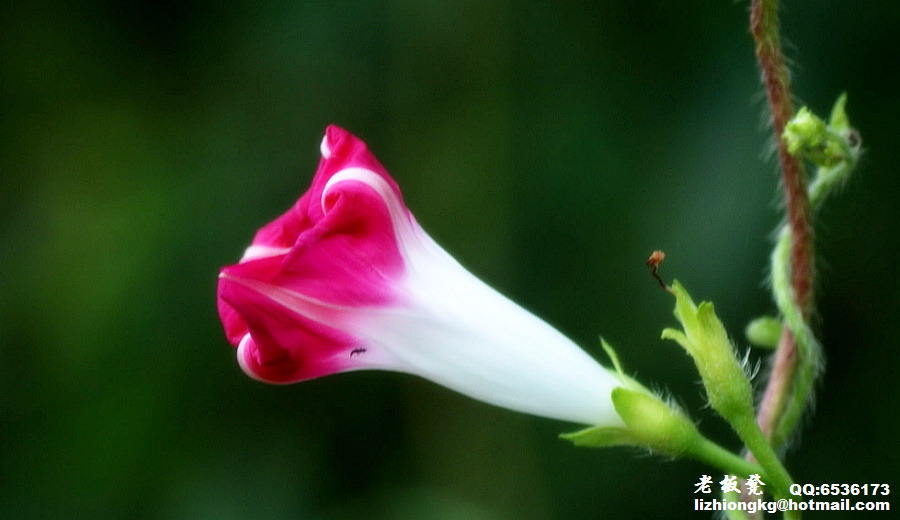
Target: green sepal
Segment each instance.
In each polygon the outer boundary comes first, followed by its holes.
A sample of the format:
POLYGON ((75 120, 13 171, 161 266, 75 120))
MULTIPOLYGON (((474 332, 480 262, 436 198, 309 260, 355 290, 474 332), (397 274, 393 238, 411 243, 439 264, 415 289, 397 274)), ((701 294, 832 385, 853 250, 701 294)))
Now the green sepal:
POLYGON ((662 330, 661 339, 666 339, 675 341, 679 344, 689 352, 692 345, 685 334, 681 331, 671 328, 666 328, 662 330))
POLYGON ((602 347, 613 364, 614 374, 616 376, 623 387, 638 391, 650 393, 649 390, 633 378, 625 374, 617 354, 612 346, 602 337, 600 339, 602 347))
POLYGON ((745 329, 745 336, 752 345, 760 348, 771 349, 775 349, 778 345, 782 332, 782 322, 773 316, 761 316, 750 322, 745 329))
POLYGON ((650 393, 622 388, 615 388, 612 393, 613 404, 629 430, 641 444, 668 454, 677 455, 686 451, 700 435, 694 424, 681 410, 650 393))
POLYGON ((611 345, 601 336, 600 339, 602 347, 607 355, 610 359, 616 372, 620 378, 626 377, 623 371, 619 358, 617 354, 611 345))
POLYGON ((576 446, 583 447, 600 448, 618 446, 631 446, 638 445, 637 441, 628 429, 620 427, 603 427, 597 426, 570 433, 565 433, 558 435, 562 439, 570 441, 576 446))
POLYGON ((842 93, 838 98, 835 103, 830 114, 829 125, 833 130, 840 132, 845 132, 852 129, 845 109, 847 100, 847 93, 842 93))
POLYGON ((612 427, 598 426, 559 436, 579 446, 594 447, 627 446, 647 447, 654 451, 676 456, 692 451, 701 437, 693 422, 676 407, 669 404, 645 389, 631 389, 619 387, 612 391, 611 396, 615 407, 626 427, 612 427))
POLYGON ((711 302, 702 302, 697 306, 687 291, 676 279, 671 287, 676 298, 674 315, 682 323, 683 331, 671 328, 664 329, 661 336, 664 339, 670 339, 675 341, 685 348, 692 357, 704 359, 711 357, 718 357, 724 354, 732 355, 733 351, 724 327, 715 314, 714 307, 711 302))

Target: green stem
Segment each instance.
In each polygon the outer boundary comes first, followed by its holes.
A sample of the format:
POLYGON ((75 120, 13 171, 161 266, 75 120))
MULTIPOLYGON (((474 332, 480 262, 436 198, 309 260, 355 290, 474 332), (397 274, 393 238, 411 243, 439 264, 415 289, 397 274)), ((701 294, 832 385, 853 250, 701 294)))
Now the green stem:
MULTIPOLYGON (((787 325, 783 338, 795 345, 796 349, 786 350, 779 347, 773 369, 773 375, 761 401, 758 422, 776 449, 780 448, 795 429, 813 395, 814 385, 822 365, 821 348, 795 301, 790 281, 791 275, 790 259, 791 237, 789 229, 786 225, 780 232, 771 262, 772 284, 776 304, 787 325), (797 360, 785 360, 781 356, 797 352, 797 360), (777 386, 792 380, 792 388, 777 386)), ((814 208, 818 208, 826 196, 849 177, 858 159, 858 150, 847 149, 844 161, 832 167, 820 167, 813 182, 809 186, 809 199, 814 208)))
POLYGON ((765 478, 766 474, 763 468, 759 465, 749 461, 728 450, 704 437, 701 437, 689 450, 686 454, 700 461, 722 470, 729 474, 733 474, 744 478, 754 474, 760 474, 765 478))
POLYGON ((757 423, 752 413, 748 413, 732 419, 732 425, 752 455, 764 472, 764 476, 768 479, 765 483, 769 485, 771 494, 777 498, 791 498, 789 491, 793 480, 787 471, 757 423))
POLYGON ((848 148, 846 151, 845 160, 832 167, 819 167, 816 174, 815 180, 811 182, 808 189, 810 202, 816 210, 819 207, 828 194, 847 179, 855 168, 858 159, 859 153, 858 149, 852 149, 848 148))
POLYGON ((780 347, 776 354, 775 368, 761 403, 759 419, 760 426, 766 433, 775 448, 779 448, 790 436, 799 422, 812 396, 814 385, 821 363, 820 348, 800 309, 795 302, 790 281, 790 249, 791 237, 786 226, 781 232, 772 257, 772 285, 776 303, 787 326, 782 340, 793 344, 793 348, 787 353, 796 353, 796 358, 784 370, 790 369, 790 373, 782 373, 780 365, 783 360, 779 355, 784 353, 780 347), (779 387, 774 385, 784 382, 784 378, 793 383, 790 387, 779 387))
MULTIPOLYGON (((725 511, 725 517, 729 520, 755 520, 758 516, 758 511, 751 519, 751 515, 745 511, 736 508, 734 509, 725 511)), ((737 493, 732 491, 733 492, 722 493, 722 499, 727 502, 732 502, 736 503, 741 502, 742 496, 737 493)))

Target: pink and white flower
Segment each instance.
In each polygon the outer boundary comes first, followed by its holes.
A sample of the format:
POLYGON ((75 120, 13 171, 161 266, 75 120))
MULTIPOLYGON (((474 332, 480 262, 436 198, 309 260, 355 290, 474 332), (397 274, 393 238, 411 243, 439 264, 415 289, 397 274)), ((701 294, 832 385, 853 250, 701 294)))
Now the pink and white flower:
POLYGON ((370 368, 415 374, 485 402, 531 414, 587 424, 622 425, 609 397, 619 380, 559 332, 477 279, 432 240, 420 227, 404 203, 398 186, 359 138, 336 126, 329 127, 321 144, 322 158, 310 188, 290 210, 259 230, 238 264, 224 267, 219 274, 218 307, 228 340, 237 347, 238 364, 250 376, 270 383, 291 383, 340 372, 370 368))

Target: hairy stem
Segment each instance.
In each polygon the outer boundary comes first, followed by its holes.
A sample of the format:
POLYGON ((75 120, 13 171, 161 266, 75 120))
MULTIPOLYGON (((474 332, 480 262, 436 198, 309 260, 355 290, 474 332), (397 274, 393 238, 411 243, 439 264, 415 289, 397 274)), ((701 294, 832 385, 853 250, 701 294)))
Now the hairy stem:
POLYGON ((739 476, 743 478, 753 474, 758 474, 762 475, 767 479, 765 470, 755 463, 747 460, 703 437, 688 451, 688 455, 698 460, 725 471, 739 476))
POLYGON ((767 479, 766 484, 770 486, 767 490, 776 498, 790 498, 789 488, 794 483, 792 478, 784 467, 768 440, 759 427, 751 412, 745 415, 733 418, 732 425, 752 455, 764 472, 767 479))
POLYGON ((770 108, 780 164, 787 212, 787 235, 784 240, 789 249, 789 279, 791 298, 790 305, 801 320, 789 319, 775 355, 776 363, 760 406, 761 414, 759 422, 767 439, 772 441, 788 401, 787 394, 791 393, 798 365, 809 364, 810 359, 803 359, 806 352, 798 351, 798 337, 806 332, 796 330, 796 326, 806 327, 805 321, 811 312, 814 269, 813 240, 806 176, 802 161, 790 154, 781 136, 787 123, 794 113, 787 69, 781 47, 777 14, 778 0, 751 0, 750 26, 770 108))
MULTIPOLYGON (((789 227, 785 226, 780 233, 771 260, 772 287, 776 304, 786 324, 776 353, 771 376, 760 403, 758 423, 772 445, 777 449, 788 439, 800 420, 813 394, 814 384, 821 368, 821 348, 807 322, 807 318, 795 300, 791 279, 792 270, 791 257, 791 236, 789 227)), ((842 160, 835 165, 818 168, 815 179, 808 188, 810 203, 814 209, 821 205, 826 196, 849 177, 859 158, 858 142, 856 146, 847 145, 842 160)), ((843 101, 839 101, 839 105, 843 110, 843 101)))
POLYGON ((786 325, 776 353, 772 373, 759 408, 758 422, 769 442, 777 449, 787 440, 798 424, 811 399, 815 380, 821 365, 819 345, 807 323, 802 310, 797 304, 791 284, 791 234, 786 226, 780 233, 771 261, 772 286, 776 304, 786 325))
POLYGON ((765 389, 761 399, 757 418, 760 427, 771 443, 772 435, 777 424, 777 420, 782 414, 789 390, 788 386, 793 378, 797 363, 793 336, 789 330, 785 330, 780 339, 778 348, 775 354, 769 384, 765 389))

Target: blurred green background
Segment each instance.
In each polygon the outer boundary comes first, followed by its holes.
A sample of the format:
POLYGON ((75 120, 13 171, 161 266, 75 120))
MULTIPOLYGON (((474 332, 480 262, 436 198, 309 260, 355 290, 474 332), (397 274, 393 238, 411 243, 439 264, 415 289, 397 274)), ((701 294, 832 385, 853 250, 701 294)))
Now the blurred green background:
MULTIPOLYGON (((735 437, 704 405, 697 375, 678 345, 658 340, 661 327, 674 325, 670 299, 657 288, 643 263, 653 248, 668 252, 662 275, 682 280, 697 298, 712 300, 743 352, 743 324, 773 309, 765 284, 772 233, 780 219, 777 175, 747 23, 747 1, 394 2, 87 2, 58 5, 7 3, 0 21, 0 404, 0 519, 351 519, 556 519, 709 517, 691 510, 693 484, 710 469, 689 461, 666 461, 635 450, 579 450, 555 437, 575 426, 493 408, 410 376, 374 372, 345 374, 287 387, 265 386, 242 375, 214 310, 217 269, 237 260, 257 228, 287 208, 305 189, 317 163, 321 134, 327 124, 338 123, 365 139, 404 188, 407 203, 428 232, 474 272, 566 333, 600 359, 599 333, 615 345, 630 373, 678 396, 709 435, 734 449, 735 437)), ((819 327, 829 361, 815 410, 787 462, 800 483, 900 482, 898 476, 898 286, 893 257, 898 248, 897 118, 900 8, 894 0, 826 2, 788 1, 783 19, 797 97, 823 115, 843 89, 867 152, 853 181, 826 205, 819 222, 819 327)))

